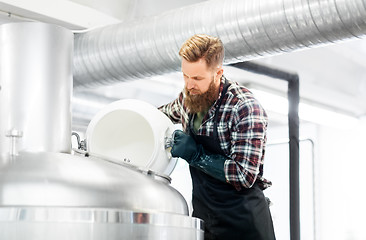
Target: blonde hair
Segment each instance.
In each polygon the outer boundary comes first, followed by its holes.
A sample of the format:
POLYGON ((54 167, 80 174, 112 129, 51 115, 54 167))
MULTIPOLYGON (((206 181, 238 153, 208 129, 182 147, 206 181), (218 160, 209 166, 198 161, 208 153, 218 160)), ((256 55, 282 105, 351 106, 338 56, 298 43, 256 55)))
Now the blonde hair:
POLYGON ((224 47, 222 42, 219 38, 211 36, 204 34, 198 34, 191 37, 184 42, 179 52, 179 55, 186 60, 190 62, 195 62, 202 58, 204 59, 209 69, 212 69, 218 66, 222 65, 224 57, 224 47))

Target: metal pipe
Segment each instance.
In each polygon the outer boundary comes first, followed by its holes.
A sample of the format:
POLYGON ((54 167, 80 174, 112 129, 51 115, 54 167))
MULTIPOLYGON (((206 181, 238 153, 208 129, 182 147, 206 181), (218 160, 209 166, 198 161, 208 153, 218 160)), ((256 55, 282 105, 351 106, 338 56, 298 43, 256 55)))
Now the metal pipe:
POLYGON ((298 110, 300 97, 299 94, 299 78, 298 74, 288 72, 278 69, 252 62, 241 62, 239 63, 231 64, 231 66, 255 73, 272 77, 278 79, 288 81, 288 97, 289 107, 288 112, 289 134, 289 152, 290 156, 289 171, 289 176, 290 190, 289 194, 290 210, 290 234, 291 240, 300 240, 300 208, 299 163, 299 121, 298 110))
POLYGON ((298 111, 300 98, 299 95, 299 79, 298 75, 294 75, 292 78, 288 79, 288 96, 289 108, 288 113, 289 135, 290 145, 289 143, 290 153, 290 207, 290 234, 291 240, 300 240, 300 204, 299 165, 299 120, 298 111))
POLYGON ((226 56, 225 64, 251 60, 261 57, 332 43, 346 39, 360 37, 366 35, 366 0, 278 0, 272 1, 244 0, 212 0, 166 12, 160 15, 134 22, 127 22, 98 29, 76 35, 75 40, 74 73, 74 86, 107 84, 116 82, 153 76, 179 70, 180 62, 178 51, 182 43, 190 36, 197 33, 206 33, 221 38, 225 46, 226 56))

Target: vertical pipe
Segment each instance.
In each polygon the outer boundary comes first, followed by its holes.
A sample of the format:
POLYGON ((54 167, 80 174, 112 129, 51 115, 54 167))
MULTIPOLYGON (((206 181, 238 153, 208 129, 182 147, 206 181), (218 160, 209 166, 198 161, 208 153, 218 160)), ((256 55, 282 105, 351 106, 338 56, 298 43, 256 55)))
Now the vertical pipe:
POLYGON ((0 25, 0 150, 0 154, 6 154, 16 149, 20 151, 70 152, 71 146, 71 113, 70 100, 72 92, 73 35, 71 31, 54 25, 33 22, 13 23, 0 25))
POLYGON ((294 75, 292 79, 289 80, 288 85, 288 95, 289 109, 288 113, 289 133, 289 138, 290 142, 289 146, 290 156, 290 174, 289 178, 290 184, 290 232, 291 240, 300 240, 300 214, 299 173, 299 118, 298 114, 299 100, 299 79, 297 75, 294 75))
POLYGON ((231 66, 256 73, 287 81, 288 83, 288 97, 289 107, 288 112, 289 134, 289 144, 290 162, 289 173, 290 191, 289 195, 290 207, 290 232, 291 240, 300 240, 300 216, 299 181, 299 121, 298 110, 300 97, 299 94, 299 75, 291 73, 252 62, 240 62, 238 63, 231 64, 231 66))

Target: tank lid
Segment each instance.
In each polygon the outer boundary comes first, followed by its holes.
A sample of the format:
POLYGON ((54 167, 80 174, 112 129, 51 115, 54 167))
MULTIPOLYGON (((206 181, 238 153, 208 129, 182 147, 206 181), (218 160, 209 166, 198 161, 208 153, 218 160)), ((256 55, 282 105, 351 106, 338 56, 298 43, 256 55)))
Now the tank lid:
POLYGON ((113 161, 126 163, 135 166, 151 170, 159 174, 166 175, 170 175, 176 165, 177 159, 171 157, 169 145, 167 143, 175 129, 174 126, 167 116, 160 111, 154 106, 144 101, 133 99, 123 99, 112 103, 106 106, 94 116, 87 128, 86 135, 86 147, 90 155, 104 157, 113 161))

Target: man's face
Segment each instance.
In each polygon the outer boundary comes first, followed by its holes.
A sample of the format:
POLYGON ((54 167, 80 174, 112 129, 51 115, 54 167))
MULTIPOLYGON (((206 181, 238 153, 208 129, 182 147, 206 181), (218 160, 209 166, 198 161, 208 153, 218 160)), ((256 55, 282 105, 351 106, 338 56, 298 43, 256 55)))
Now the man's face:
POLYGON ((222 68, 218 67, 214 69, 209 69, 203 58, 195 62, 189 62, 182 58, 182 69, 185 85, 186 103, 191 113, 195 113, 203 111, 208 109, 214 102, 217 98, 220 84, 220 80, 223 73, 222 68))

